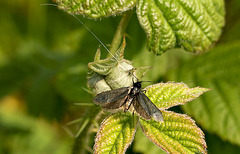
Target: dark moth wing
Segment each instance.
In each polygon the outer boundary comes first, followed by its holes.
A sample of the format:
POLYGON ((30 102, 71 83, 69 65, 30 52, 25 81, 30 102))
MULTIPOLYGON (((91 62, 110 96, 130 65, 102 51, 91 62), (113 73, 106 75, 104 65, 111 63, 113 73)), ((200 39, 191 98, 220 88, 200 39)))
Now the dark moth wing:
MULTIPOLYGON (((161 112, 151 101, 141 90, 137 96, 137 100, 139 104, 139 107, 140 105, 142 109, 143 108, 146 112, 147 113, 154 118, 154 120, 161 122, 163 121, 163 117, 161 112)), ((143 112, 139 113, 141 117, 143 114, 141 116, 141 113, 144 113, 143 112)), ((143 116, 143 118, 147 119, 148 121, 148 119, 143 116)), ((136 111, 138 112, 137 109, 136 111)))
POLYGON ((124 105, 124 103, 126 103, 128 95, 126 95, 126 96, 113 102, 111 102, 107 104, 102 105, 102 108, 106 110, 118 109, 124 105))
POLYGON ((122 106, 127 97, 129 93, 129 87, 122 87, 124 88, 120 88, 108 91, 103 92, 98 94, 93 98, 93 102, 96 104, 101 105, 103 108, 108 109, 116 109, 122 106))
MULTIPOLYGON (((141 106, 137 99, 136 96, 133 100, 133 105, 136 112, 142 117, 147 120, 151 120, 151 117, 149 113, 148 114, 142 105, 141 106)), ((146 109, 146 106, 145 107, 146 109)))

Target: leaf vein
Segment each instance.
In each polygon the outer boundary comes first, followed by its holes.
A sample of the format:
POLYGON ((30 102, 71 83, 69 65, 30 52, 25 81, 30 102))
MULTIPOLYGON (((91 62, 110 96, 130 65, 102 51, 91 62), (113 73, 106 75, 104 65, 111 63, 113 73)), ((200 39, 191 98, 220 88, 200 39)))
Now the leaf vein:
POLYGON ((197 22, 195 22, 194 18, 187 10, 179 1, 180 0, 175 1, 179 3, 179 4, 184 10, 188 15, 190 17, 191 17, 192 20, 198 28, 202 33, 203 35, 204 33, 204 35, 208 40, 209 41, 211 42, 213 40, 209 39, 211 38, 207 36, 207 35, 202 28, 197 22))

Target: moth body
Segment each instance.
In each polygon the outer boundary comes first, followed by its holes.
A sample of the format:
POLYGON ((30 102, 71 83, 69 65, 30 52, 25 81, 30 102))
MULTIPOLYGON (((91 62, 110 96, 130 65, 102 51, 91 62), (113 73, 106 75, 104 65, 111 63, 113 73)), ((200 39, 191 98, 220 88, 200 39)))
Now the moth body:
POLYGON ((151 120, 151 118, 152 118, 157 121, 161 122, 163 121, 163 117, 161 112, 152 102, 143 92, 141 88, 142 88, 141 81, 136 81, 138 82, 133 82, 133 86, 131 87, 125 87, 107 91, 97 94, 93 100, 94 103, 102 106, 103 109, 108 110, 114 110, 119 109, 123 107, 124 108, 124 112, 127 112, 130 108, 132 104, 134 108, 134 109, 138 114, 138 115, 147 120, 151 120))

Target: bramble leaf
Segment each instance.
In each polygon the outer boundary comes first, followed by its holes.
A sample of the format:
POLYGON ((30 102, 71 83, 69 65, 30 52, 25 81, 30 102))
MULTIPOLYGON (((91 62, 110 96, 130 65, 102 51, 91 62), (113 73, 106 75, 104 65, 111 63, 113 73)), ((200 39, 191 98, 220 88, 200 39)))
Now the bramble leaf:
POLYGON ((136 129, 138 125, 138 117, 136 116, 132 116, 132 114, 128 113, 119 112, 116 114, 111 115, 103 121, 99 130, 96 137, 94 148, 94 153, 124 153, 131 143, 134 137, 136 129))
POLYGON ((183 47, 185 50, 195 52, 203 52, 209 49, 214 42, 218 40, 225 22, 224 19, 225 13, 223 0, 207 0, 203 1, 199 0, 192 0, 188 1, 180 0, 173 1, 169 0, 161 1, 163 0, 130 0, 118 1, 114 0, 104 1, 98 1, 90 0, 92 1, 70 0, 53 0, 58 4, 58 8, 72 14, 81 14, 90 18, 96 18, 105 17, 122 13, 133 8, 137 3, 137 13, 139 21, 141 25, 147 34, 148 38, 148 49, 158 54, 161 54, 167 50, 176 47, 183 47))
POLYGON ((167 83, 160 83, 149 86, 145 88, 146 92, 146 94, 149 98, 157 107, 161 109, 165 109, 169 108, 173 106, 184 104, 196 98, 205 92, 209 90, 210 89, 198 87, 193 88, 189 88, 186 84, 182 83, 177 83, 169 82, 167 83))
POLYGON ((174 0, 176 1, 168 0, 139 0, 137 4, 137 13, 140 23, 147 34, 148 38, 148 49, 158 54, 161 54, 165 51, 174 47, 183 47, 185 50, 195 52, 202 52, 209 49, 210 45, 214 42, 217 41, 221 33, 221 30, 224 24, 224 4, 223 0, 208 0, 204 1, 198 0, 192 0, 188 1, 182 0, 174 0))
POLYGON ((210 52, 203 55, 197 57, 184 63, 172 76, 171 80, 180 81, 194 81, 194 85, 199 85, 213 89, 208 93, 198 99, 198 103, 189 103, 183 106, 184 110, 188 113, 192 115, 201 125, 203 127, 209 131, 213 132, 220 136, 222 139, 227 140, 233 143, 240 145, 240 94, 239 96, 240 88, 240 70, 239 72, 240 64, 240 47, 239 42, 231 43, 219 46, 215 48, 210 52))
POLYGON ((206 153, 206 144, 204 139, 204 135, 200 128, 198 128, 194 121, 189 116, 168 111, 162 111, 164 119, 164 122, 162 123, 157 122, 153 120, 149 121, 143 120, 145 119, 140 119, 140 121, 141 127, 146 136, 153 142, 157 145, 162 148, 167 152, 172 153, 187 153, 185 154, 194 153, 206 153))
POLYGON ((54 0, 58 5, 59 8, 64 10, 72 14, 81 14, 90 18, 96 18, 105 17, 118 14, 128 10, 132 8, 136 5, 136 0, 121 0, 123 1, 111 0, 104 1, 94 0, 87 1, 79 0, 54 0))

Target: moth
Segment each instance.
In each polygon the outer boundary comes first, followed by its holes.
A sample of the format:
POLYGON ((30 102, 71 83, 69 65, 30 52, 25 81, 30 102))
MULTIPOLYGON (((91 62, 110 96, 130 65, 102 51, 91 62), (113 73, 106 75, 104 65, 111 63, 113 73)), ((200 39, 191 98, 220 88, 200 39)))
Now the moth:
POLYGON ((124 107, 124 112, 127 112, 131 106, 132 104, 133 106, 135 111, 143 118, 147 120, 151 120, 151 117, 155 120, 159 122, 163 122, 163 117, 161 112, 152 102, 144 93, 141 88, 142 88, 141 81, 136 81, 138 82, 133 82, 133 86, 131 87, 124 87, 116 89, 103 92, 98 94, 93 98, 93 102, 98 105, 99 105, 104 109, 109 110, 118 109, 122 107, 124 107))

